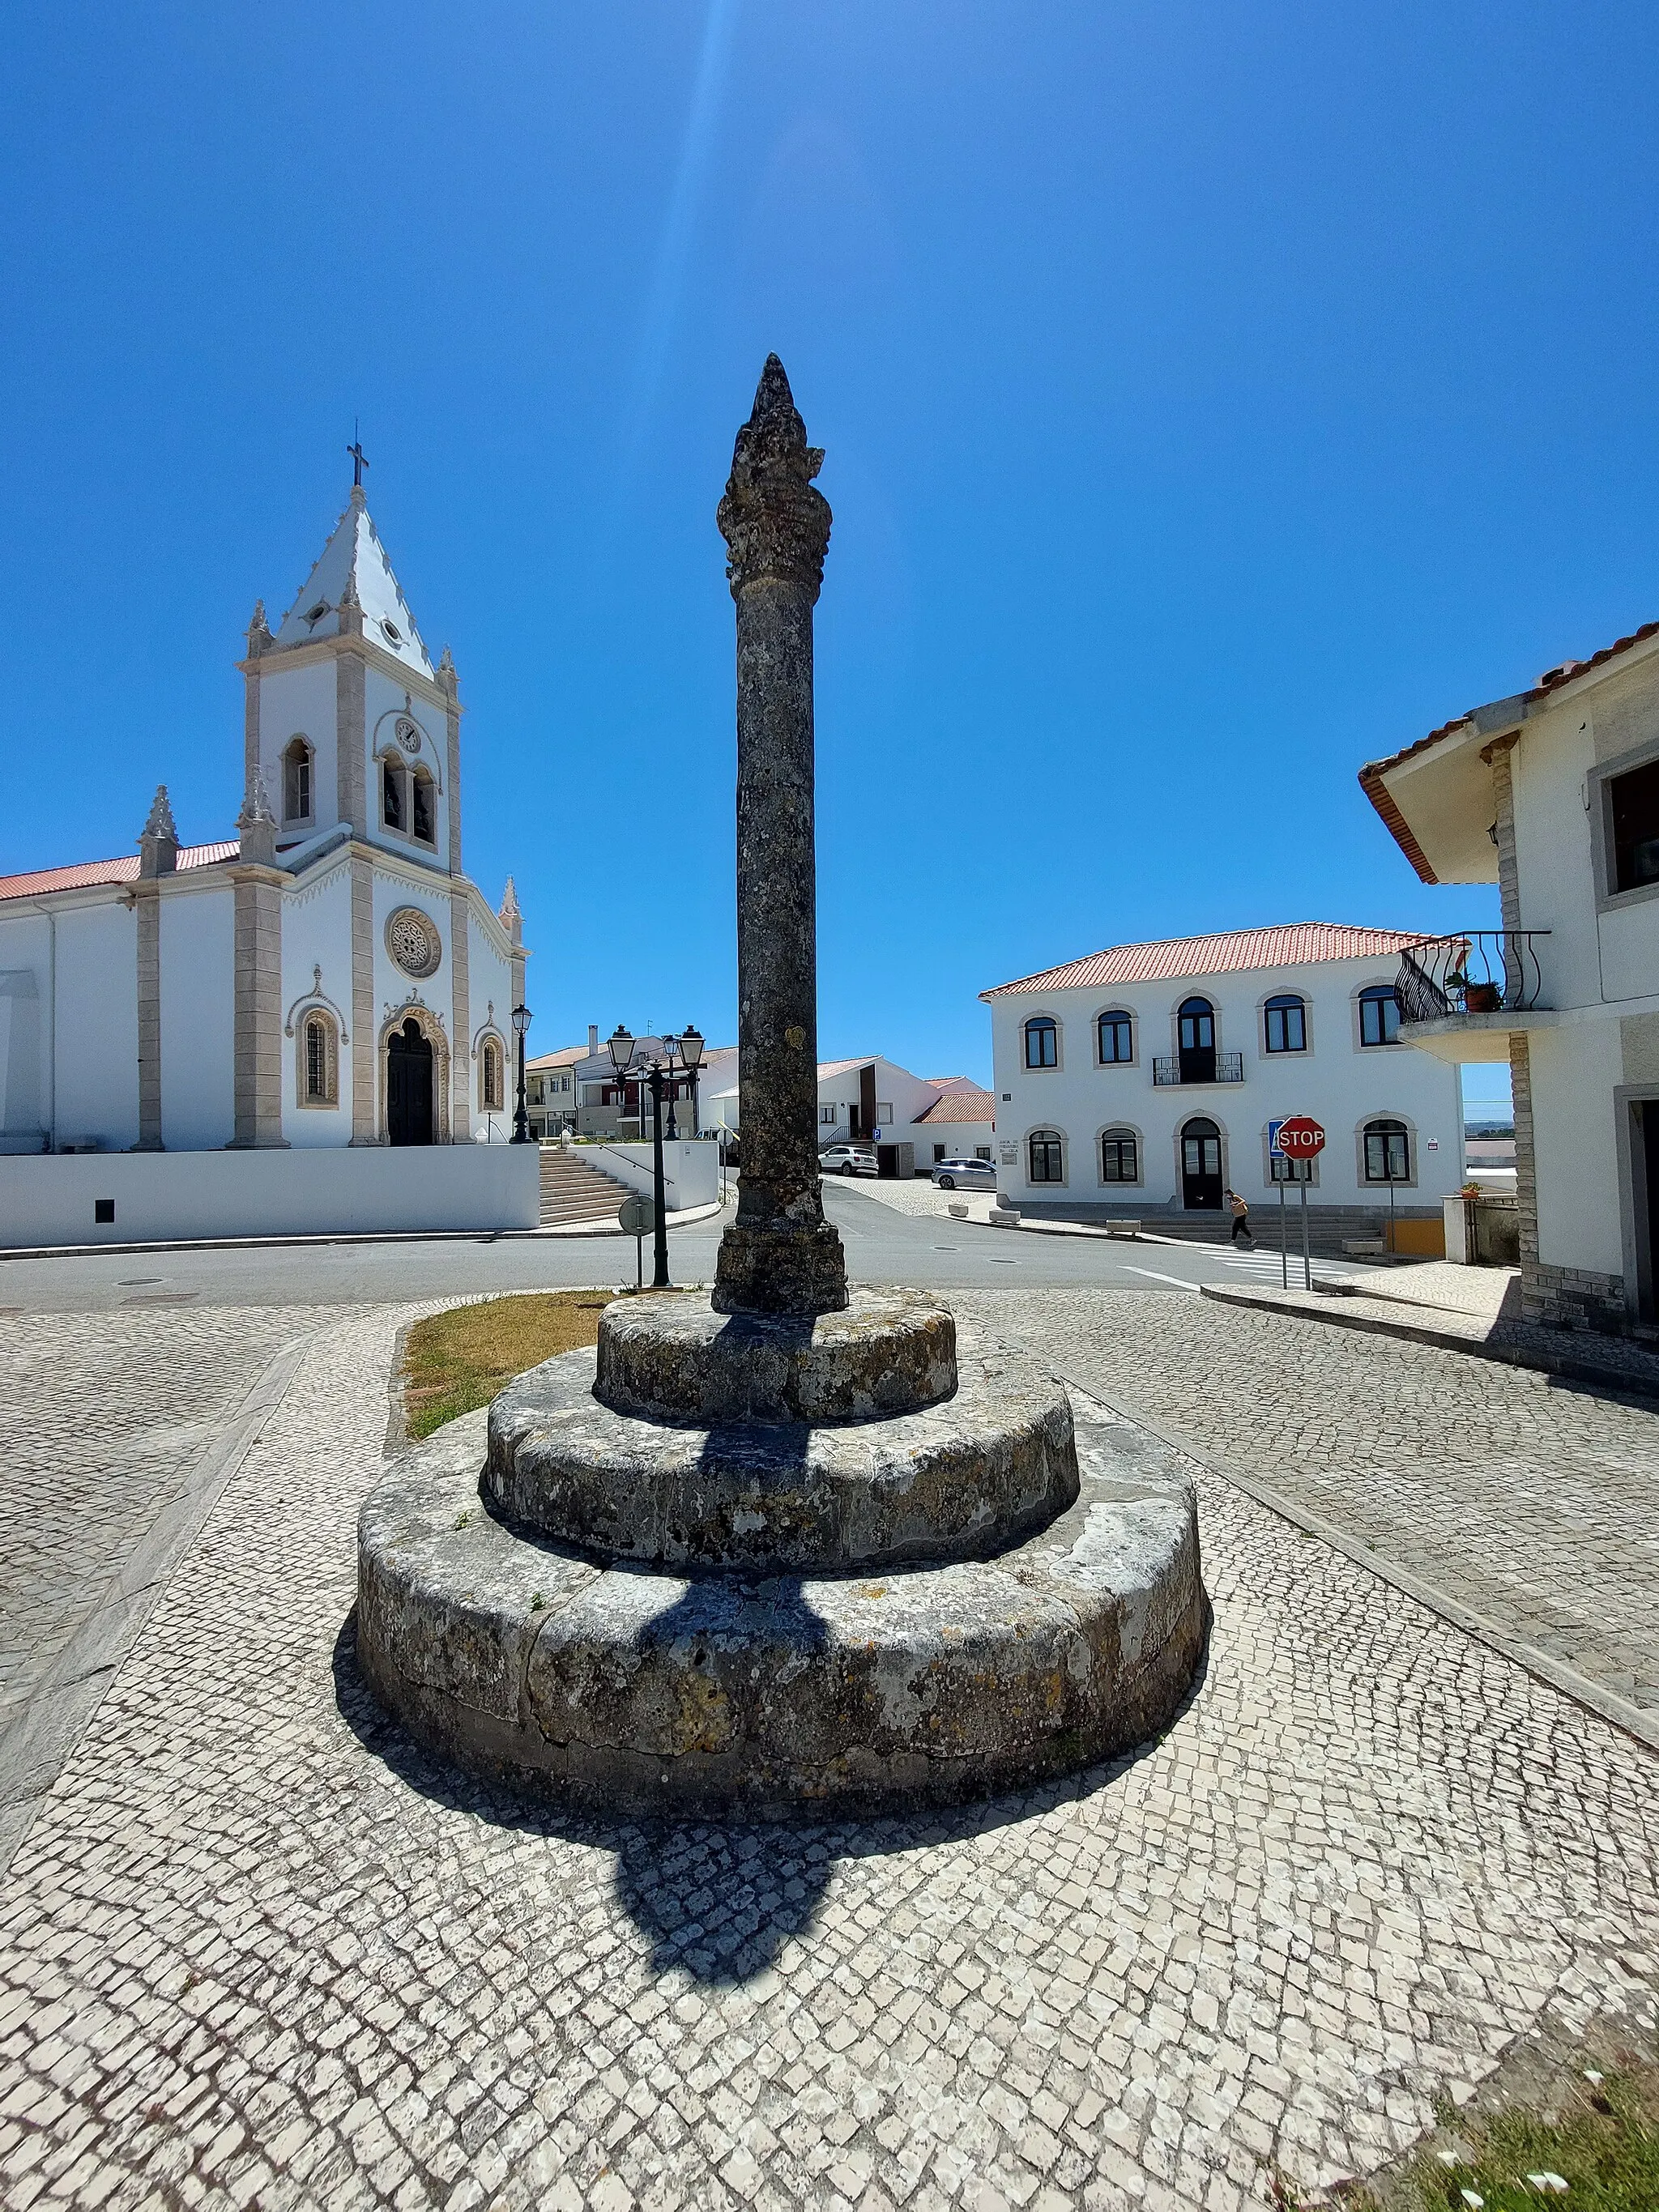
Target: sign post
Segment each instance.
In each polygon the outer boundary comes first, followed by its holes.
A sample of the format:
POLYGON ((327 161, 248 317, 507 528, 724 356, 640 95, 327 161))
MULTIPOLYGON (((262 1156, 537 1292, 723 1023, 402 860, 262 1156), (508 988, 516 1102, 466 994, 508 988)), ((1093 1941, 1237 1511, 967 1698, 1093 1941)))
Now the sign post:
POLYGON ((633 1193, 624 1199, 617 1210, 619 1224, 623 1231, 636 1236, 636 1291, 643 1289, 643 1241, 646 1235, 652 1233, 656 1224, 656 1209, 652 1199, 641 1193, 633 1193))
MULTIPOLYGON (((1294 1162, 1310 1163, 1325 1147, 1326 1135, 1322 1127, 1310 1116, 1296 1115, 1279 1122, 1274 1140, 1280 1154, 1294 1162)), ((1302 1234, 1305 1288, 1310 1292, 1312 1288, 1306 1178, 1300 1178, 1302 1234)))

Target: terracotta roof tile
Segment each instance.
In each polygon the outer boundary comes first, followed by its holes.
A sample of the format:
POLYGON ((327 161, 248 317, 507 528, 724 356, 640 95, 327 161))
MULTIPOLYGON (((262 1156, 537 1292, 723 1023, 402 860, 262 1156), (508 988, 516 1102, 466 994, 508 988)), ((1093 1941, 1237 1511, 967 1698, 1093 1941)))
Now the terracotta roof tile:
MULTIPOLYGON (((0 900, 41 896, 47 893, 137 881, 139 875, 139 856, 133 854, 0 878, 0 900)), ((240 852, 239 841, 232 841, 180 848, 177 857, 178 870, 184 871, 235 859, 240 852)))
POLYGON ((998 986, 980 994, 986 1000, 1008 993, 1084 987, 1094 988, 1307 963, 1384 956, 1421 940, 1423 934, 1316 921, 1112 947, 1083 959, 998 986))
POLYGON ((917 1117, 917 1121, 934 1125, 948 1123, 992 1123, 994 1119, 995 1101, 993 1093, 977 1088, 947 1091, 917 1117))
MULTIPOLYGON (((1659 635, 1659 623, 1651 621, 1582 661, 1570 659, 1545 672, 1529 690, 1516 695, 1516 705, 1534 705, 1590 671, 1659 635)), ((1384 758, 1366 764, 1358 771, 1359 780, 1370 794, 1386 773, 1474 721, 1484 709, 1475 707, 1384 758)))

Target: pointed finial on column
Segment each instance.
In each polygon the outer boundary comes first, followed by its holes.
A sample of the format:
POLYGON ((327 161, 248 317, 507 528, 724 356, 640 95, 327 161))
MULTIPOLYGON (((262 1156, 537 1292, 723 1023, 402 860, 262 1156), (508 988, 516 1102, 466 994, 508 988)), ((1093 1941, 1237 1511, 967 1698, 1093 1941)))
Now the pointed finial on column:
POLYGON ((275 844, 276 822, 260 771, 256 763, 249 776, 243 804, 235 822, 240 842, 240 860, 271 866, 276 861, 275 844))
POLYGON ((507 879, 504 897, 497 916, 515 948, 522 944, 522 916, 517 900, 514 878, 510 874, 507 879))
POLYGON ((175 872, 179 842, 165 784, 158 786, 139 841, 141 877, 154 877, 175 872))
POLYGON ((453 694, 458 690, 458 673, 450 647, 445 643, 436 672, 440 684, 453 694))
POLYGON ((272 635, 269 627, 263 599, 257 599, 246 634, 247 658, 258 658, 272 641, 272 635))
POLYGON ((787 374, 777 355, 769 354, 761 374, 750 416, 737 433, 731 477, 717 513, 717 524, 730 549, 726 575, 734 598, 749 584, 770 580, 805 585, 817 598, 832 522, 830 505, 811 483, 823 465, 823 451, 808 446, 803 419, 795 407, 787 374))

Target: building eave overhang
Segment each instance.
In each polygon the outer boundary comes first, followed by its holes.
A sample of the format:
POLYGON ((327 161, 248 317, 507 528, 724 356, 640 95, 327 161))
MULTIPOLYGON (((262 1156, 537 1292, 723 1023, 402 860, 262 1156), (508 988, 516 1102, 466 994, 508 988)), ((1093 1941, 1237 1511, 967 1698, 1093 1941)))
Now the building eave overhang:
MULTIPOLYGON (((1496 881, 1496 860, 1475 872, 1449 872, 1437 848, 1444 840, 1441 824, 1431 824, 1431 809, 1446 796, 1437 776, 1416 777, 1417 768, 1449 760, 1455 750, 1472 744, 1478 753, 1505 738, 1517 736, 1526 723, 1563 705, 1570 706, 1610 676, 1659 654, 1659 622, 1647 623, 1581 663, 1568 662, 1548 672, 1531 690, 1477 707, 1384 759, 1367 763, 1358 772, 1360 787, 1424 883, 1496 881)), ((1474 846, 1468 819, 1446 823, 1450 845, 1468 856, 1474 846)))

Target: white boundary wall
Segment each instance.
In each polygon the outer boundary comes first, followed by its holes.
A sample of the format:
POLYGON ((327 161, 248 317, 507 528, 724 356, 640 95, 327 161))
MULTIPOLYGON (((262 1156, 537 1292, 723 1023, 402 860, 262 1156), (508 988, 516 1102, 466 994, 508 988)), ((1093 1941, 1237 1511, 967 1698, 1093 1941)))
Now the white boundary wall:
MULTIPOLYGON (((665 1190, 669 1212, 714 1204, 720 1195, 719 1144, 710 1140, 664 1140, 665 1190)), ((571 1157, 588 1159, 633 1188, 650 1196, 653 1192, 653 1146, 649 1141, 574 1146, 571 1157)))
POLYGON ((0 1249, 291 1235, 533 1229, 539 1222, 539 1146, 464 1145, 452 1146, 0 1157, 0 1249), (113 1221, 95 1221, 96 1200, 113 1200, 113 1221))

